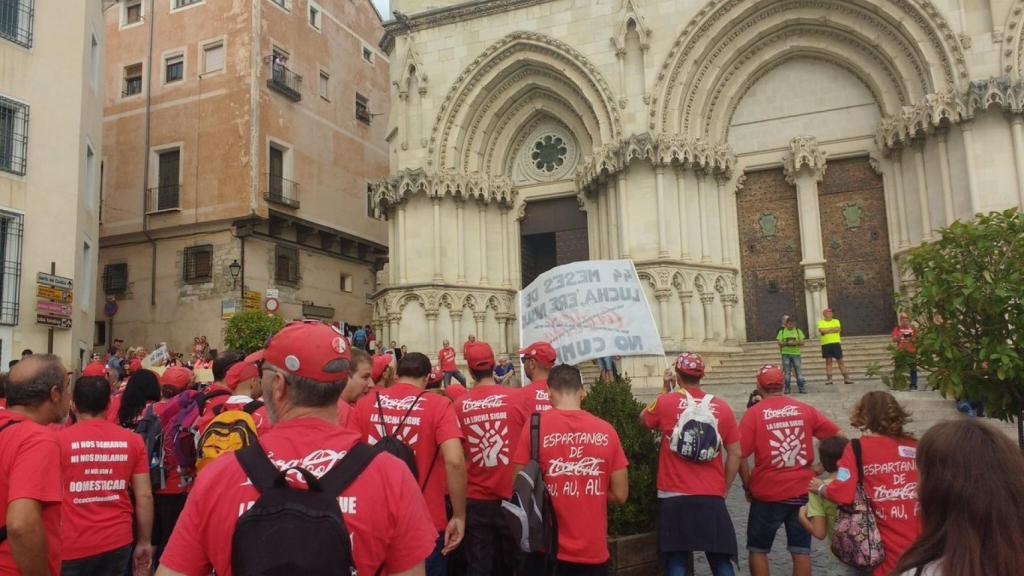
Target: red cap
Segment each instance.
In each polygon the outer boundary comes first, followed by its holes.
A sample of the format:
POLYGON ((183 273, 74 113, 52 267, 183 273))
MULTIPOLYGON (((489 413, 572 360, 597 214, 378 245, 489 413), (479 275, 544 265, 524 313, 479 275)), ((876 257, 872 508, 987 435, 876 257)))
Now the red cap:
POLYGON ((430 385, 438 384, 442 382, 444 377, 444 372, 439 368, 434 368, 428 376, 427 380, 427 384, 430 385))
POLYGON ((142 368, 142 360, 139 358, 133 358, 129 364, 129 372, 134 373, 140 371, 142 368))
POLYGON ((782 370, 779 366, 768 364, 759 369, 757 376, 757 385, 766 391, 774 391, 781 390, 784 385, 784 375, 782 370))
POLYGON ((496 364, 494 354, 491 347, 487 343, 479 341, 467 342, 464 349, 465 358, 468 366, 471 370, 483 371, 493 369, 496 364))
POLYGON ((371 379, 376 383, 380 381, 388 367, 392 364, 393 356, 386 354, 375 356, 374 355, 371 372, 371 379))
POLYGON ((291 322, 270 338, 265 348, 246 357, 244 361, 250 363, 256 363, 263 361, 287 373, 319 382, 334 382, 348 379, 351 358, 350 347, 340 328, 310 321, 310 322, 291 322))
POLYGON ((92 362, 84 367, 82 373, 82 377, 106 377, 107 375, 105 365, 99 362, 92 362))
POLYGON ((699 379, 703 377, 705 370, 705 366, 703 358, 698 353, 682 352, 674 362, 674 366, 677 373, 699 379))
POLYGON ((179 392, 186 390, 191 384, 193 380, 193 372, 187 368, 176 366, 172 366, 165 369, 159 380, 161 386, 170 386, 179 392))
POLYGON ((259 371, 256 365, 245 361, 236 363, 229 368, 224 377, 224 383, 230 390, 235 391, 240 383, 251 379, 259 377, 259 371))
POLYGON ((455 383, 451 383, 445 390, 445 394, 450 400, 455 401, 467 393, 467 389, 459 384, 455 383))
POLYGON ((519 351, 518 355, 524 359, 529 358, 550 369, 554 364, 556 359, 556 351, 549 343, 541 341, 534 343, 519 351))

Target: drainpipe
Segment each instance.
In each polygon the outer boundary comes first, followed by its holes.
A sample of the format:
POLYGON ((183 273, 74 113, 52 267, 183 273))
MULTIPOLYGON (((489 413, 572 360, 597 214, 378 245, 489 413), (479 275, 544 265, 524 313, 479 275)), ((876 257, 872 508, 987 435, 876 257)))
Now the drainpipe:
POLYGON ((152 308, 156 303, 156 286, 155 279, 157 259, 157 247, 156 242, 148 230, 147 199, 149 185, 150 141, 151 93, 151 82, 153 70, 152 61, 154 34, 154 22, 155 18, 154 1, 149 0, 147 16, 149 20, 148 33, 148 43, 145 76, 146 74, 146 91, 144 121, 144 148, 142 204, 143 209, 142 218, 142 231, 151 245, 151 293, 150 304, 152 308))

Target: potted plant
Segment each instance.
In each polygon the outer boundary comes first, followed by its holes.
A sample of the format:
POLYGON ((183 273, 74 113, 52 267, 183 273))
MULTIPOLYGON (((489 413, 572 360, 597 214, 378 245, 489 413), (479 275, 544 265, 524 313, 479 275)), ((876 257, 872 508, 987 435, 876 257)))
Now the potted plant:
POLYGON ((590 389, 583 403, 585 410, 609 422, 617 431, 629 462, 628 474, 630 487, 629 500, 622 506, 610 506, 609 511, 609 545, 611 556, 609 574, 637 576, 660 574, 657 551, 656 519, 657 515, 657 497, 656 486, 659 440, 657 433, 643 427, 639 420, 644 406, 633 397, 629 378, 620 377, 610 381, 597 381, 590 389))
POLYGON ((249 354, 263 348, 266 344, 268 338, 284 327, 284 321, 279 317, 255 310, 247 310, 234 315, 230 318, 225 328, 225 335, 224 340, 226 349, 240 351, 249 354))

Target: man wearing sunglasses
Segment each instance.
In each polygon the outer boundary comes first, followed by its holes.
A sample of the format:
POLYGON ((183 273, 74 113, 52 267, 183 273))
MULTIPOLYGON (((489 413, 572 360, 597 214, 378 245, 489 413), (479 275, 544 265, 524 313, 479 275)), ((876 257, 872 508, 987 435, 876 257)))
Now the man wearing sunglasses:
MULTIPOLYGON (((359 435, 337 426, 337 401, 349 378, 351 355, 347 339, 336 329, 320 323, 293 322, 279 331, 262 350, 245 359, 259 366, 264 400, 274 427, 258 440, 261 448, 277 470, 286 471, 287 485, 300 489, 307 487, 306 477, 319 478, 344 462, 345 456, 359 444, 359 435)), ((378 454, 337 497, 352 545, 355 567, 360 574, 423 575, 423 560, 432 552, 437 533, 418 485, 403 462, 387 454, 378 454)), ((230 576, 243 555, 253 554, 273 562, 274 556, 337 555, 339 549, 273 550, 256 548, 232 555, 233 536, 240 517, 260 498, 259 491, 249 482, 238 457, 225 457, 212 462, 198 479, 161 561, 160 576, 209 574, 211 569, 221 576, 230 576)))

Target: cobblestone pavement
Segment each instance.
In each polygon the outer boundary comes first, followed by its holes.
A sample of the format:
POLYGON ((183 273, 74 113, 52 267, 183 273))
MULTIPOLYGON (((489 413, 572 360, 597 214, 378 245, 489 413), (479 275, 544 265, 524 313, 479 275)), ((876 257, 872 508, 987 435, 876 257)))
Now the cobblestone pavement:
MULTIPOLYGON (((740 569, 738 574, 749 574, 746 547, 746 531, 749 506, 745 499, 738 477, 727 499, 727 507, 730 512, 737 534, 740 557, 739 556, 740 569)), ((769 556, 772 576, 789 576, 792 572, 792 565, 789 553, 786 549, 785 529, 780 528, 773 545, 773 551, 769 556)), ((824 576, 827 572, 827 558, 829 554, 826 541, 817 541, 812 539, 812 576, 824 576)), ((710 576, 711 572, 706 560, 702 554, 698 554, 696 560, 696 574, 700 576, 710 576)))

